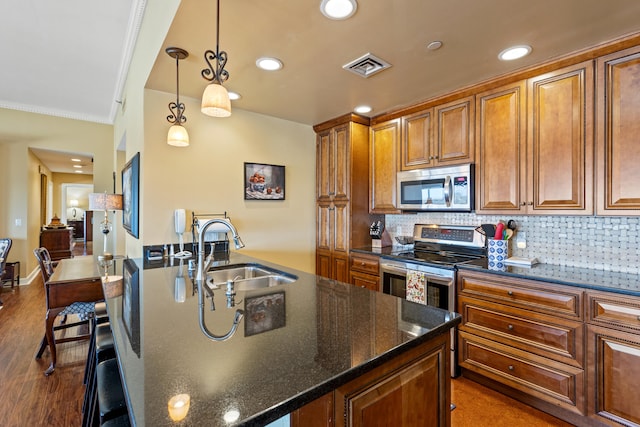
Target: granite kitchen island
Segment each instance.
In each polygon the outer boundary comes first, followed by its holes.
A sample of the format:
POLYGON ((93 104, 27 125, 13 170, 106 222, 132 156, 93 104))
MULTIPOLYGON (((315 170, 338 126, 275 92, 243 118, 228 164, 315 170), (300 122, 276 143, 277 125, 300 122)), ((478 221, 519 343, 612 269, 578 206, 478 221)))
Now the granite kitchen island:
POLYGON ((215 310, 211 310, 211 297, 205 299, 205 320, 207 328, 216 335, 224 335, 230 330, 237 310, 243 310, 244 316, 234 334, 226 341, 211 341, 200 329, 197 290, 190 279, 186 261, 173 260, 173 265, 148 266, 140 260, 130 260, 124 269, 119 261, 115 273, 124 275, 122 291, 105 288, 109 316, 132 423, 139 426, 188 425, 264 425, 292 412, 292 423, 303 423, 305 414, 315 417, 314 406, 326 409, 336 395, 335 425, 351 424, 351 417, 377 416, 374 412, 345 415, 339 405, 347 401, 356 413, 360 403, 378 398, 387 408, 403 396, 402 387, 412 383, 422 390, 402 406, 414 405, 402 421, 424 426, 425 419, 435 421, 435 425, 448 425, 450 419, 449 330, 461 322, 459 315, 262 261, 233 252, 228 258, 213 264, 260 263, 299 277, 295 282, 266 288, 236 292, 234 307, 228 308, 224 290, 213 290, 215 310), (183 419, 169 412, 171 398, 189 395, 188 410, 183 419), (309 411, 295 411, 303 407, 309 411))

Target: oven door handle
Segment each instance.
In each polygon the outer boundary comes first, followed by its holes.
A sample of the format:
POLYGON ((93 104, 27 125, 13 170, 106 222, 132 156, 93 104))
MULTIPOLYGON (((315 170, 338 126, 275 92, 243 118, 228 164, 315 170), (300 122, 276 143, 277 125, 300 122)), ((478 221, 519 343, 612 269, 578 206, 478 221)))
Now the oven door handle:
POLYGON ((381 270, 384 272, 391 272, 400 274, 406 276, 407 270, 407 269, 401 267, 397 267, 393 265, 387 264, 381 264, 381 270))

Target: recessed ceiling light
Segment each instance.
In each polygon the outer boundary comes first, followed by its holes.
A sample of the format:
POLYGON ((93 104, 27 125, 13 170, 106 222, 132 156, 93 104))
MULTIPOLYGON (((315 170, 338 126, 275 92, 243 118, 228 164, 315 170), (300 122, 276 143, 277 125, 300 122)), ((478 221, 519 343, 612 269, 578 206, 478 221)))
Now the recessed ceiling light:
POLYGON ((432 41, 427 45, 427 49, 432 50, 436 50, 442 47, 443 43, 440 41, 432 41))
POLYGON ((323 15, 330 19, 337 20, 341 20, 346 19, 350 17, 355 13, 357 8, 357 4, 355 0, 322 0, 320 7, 320 9, 323 15))
POLYGON ((527 55, 531 52, 532 48, 527 45, 516 45, 518 46, 513 46, 506 49, 501 52, 498 56, 499 60, 508 61, 518 59, 523 57, 527 55))
POLYGON ((231 100, 237 100, 241 98, 241 95, 235 92, 229 91, 228 93, 230 101, 231 100))
POLYGON ((256 65, 263 70, 271 71, 280 70, 283 66, 282 62, 276 58, 263 57, 256 60, 256 65))
POLYGON ((367 105, 361 105, 354 108, 354 112, 361 114, 365 114, 371 112, 373 108, 367 105))
POLYGON ((71 161, 74 162, 81 162, 81 159, 76 158, 72 158, 71 161))

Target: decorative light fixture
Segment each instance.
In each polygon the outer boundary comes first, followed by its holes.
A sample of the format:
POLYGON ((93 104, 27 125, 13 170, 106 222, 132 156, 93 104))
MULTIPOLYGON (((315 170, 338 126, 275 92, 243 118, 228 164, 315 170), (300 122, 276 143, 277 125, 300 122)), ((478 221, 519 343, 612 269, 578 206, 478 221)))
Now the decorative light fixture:
POLYGON ((337 20, 341 20, 346 19, 350 17, 355 13, 357 8, 357 4, 355 0, 322 0, 320 7, 322 14, 331 19, 337 20))
POLYGON ((529 54, 532 50, 531 46, 525 45, 519 45, 517 46, 513 46, 506 49, 501 52, 498 56, 499 60, 508 61, 518 59, 523 57, 529 54))
POLYGON ((189 145, 189 136, 186 129, 181 124, 187 121, 184 115, 185 105, 179 101, 179 61, 188 57, 188 53, 186 50, 176 47, 169 47, 165 50, 168 55, 176 60, 176 101, 168 104, 171 114, 167 116, 167 121, 173 124, 168 131, 167 142, 170 145, 180 147, 184 147, 189 145))
POLYGON ((100 225, 101 232, 104 234, 104 248, 103 253, 107 253, 107 236, 112 229, 112 224, 108 218, 108 211, 122 210, 123 203, 121 194, 107 194, 106 191, 103 193, 89 193, 89 210, 97 211, 100 210, 104 210, 104 218, 100 225))
POLYGON ((202 99, 201 110, 204 114, 215 117, 227 117, 231 115, 231 106, 228 92, 221 84, 228 79, 229 73, 224 68, 227 61, 227 52, 219 50, 220 8, 220 1, 217 0, 216 37, 216 51, 207 50, 204 55, 208 68, 203 69, 201 73, 202 77, 210 82, 205 89, 202 99), (215 67, 211 64, 215 61, 215 67))

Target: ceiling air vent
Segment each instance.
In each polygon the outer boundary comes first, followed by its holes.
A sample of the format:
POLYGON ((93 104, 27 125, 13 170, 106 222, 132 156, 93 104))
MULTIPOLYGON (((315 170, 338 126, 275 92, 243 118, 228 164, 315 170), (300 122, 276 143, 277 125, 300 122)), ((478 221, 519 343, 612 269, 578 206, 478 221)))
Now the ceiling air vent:
POLYGON ((369 53, 367 53, 361 57, 347 64, 343 65, 343 69, 350 71, 363 77, 367 78, 392 66, 385 61, 369 53))

